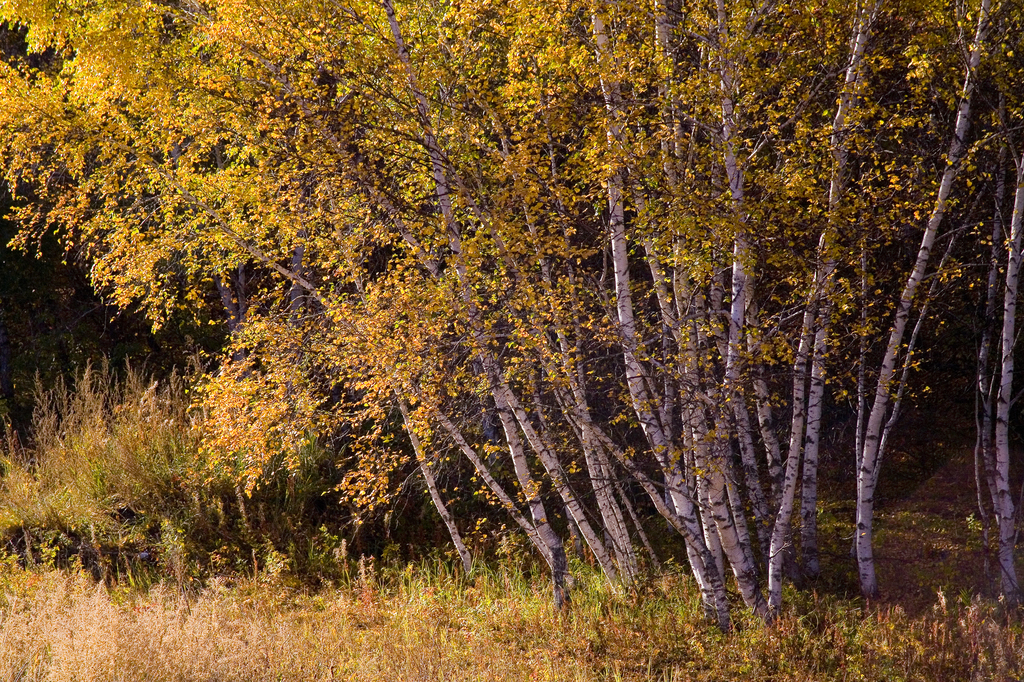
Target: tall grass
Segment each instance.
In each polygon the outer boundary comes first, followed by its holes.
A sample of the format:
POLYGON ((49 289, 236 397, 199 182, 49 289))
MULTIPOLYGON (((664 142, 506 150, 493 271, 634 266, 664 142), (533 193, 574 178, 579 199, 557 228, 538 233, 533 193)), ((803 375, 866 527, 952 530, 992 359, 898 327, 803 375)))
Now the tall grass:
POLYGON ((909 619, 897 609, 865 612, 848 603, 813 599, 787 612, 771 627, 745 621, 738 631, 724 636, 699 619, 698 596, 687 578, 672 573, 648 585, 643 595, 611 595, 598 579, 582 581, 568 614, 553 611, 545 582, 525 580, 520 573, 479 569, 468 579, 443 564, 395 566, 382 574, 364 561, 345 587, 308 594, 292 590, 263 575, 230 585, 217 581, 193 595, 163 583, 144 591, 110 590, 82 573, 22 570, 9 561, 0 585, 0 681, 141 681, 478 680, 638 681, 727 680, 1019 680, 1024 644, 1020 625, 1000 623, 996 611, 977 603, 941 605, 925 618, 909 619))
POLYGON ((165 382, 147 381, 142 374, 129 368, 120 382, 106 366, 98 369, 86 368, 72 388, 60 379, 50 390, 37 386, 31 449, 27 449, 9 435, 2 455, 5 474, 0 494, 3 504, 0 513, 0 532, 10 530, 12 526, 52 528, 73 532, 105 535, 117 523, 116 513, 135 515, 167 506, 177 479, 184 475, 189 457, 197 451, 195 432, 189 428, 183 382, 176 376, 165 382))
POLYGON ((0 534, 9 552, 21 555, 22 562, 85 566, 98 578, 144 583, 169 576, 179 582, 217 574, 249 571, 271 563, 293 572, 333 576, 332 552, 338 543, 339 512, 330 474, 331 454, 313 443, 297 456, 298 468, 271 472, 261 487, 247 495, 238 485, 232 456, 212 458, 202 449, 201 413, 190 405, 187 383, 176 375, 159 382, 130 367, 117 374, 106 365, 84 369, 71 384, 60 381, 50 388, 37 387, 31 432, 27 439, 8 430, 0 448, 0 534))

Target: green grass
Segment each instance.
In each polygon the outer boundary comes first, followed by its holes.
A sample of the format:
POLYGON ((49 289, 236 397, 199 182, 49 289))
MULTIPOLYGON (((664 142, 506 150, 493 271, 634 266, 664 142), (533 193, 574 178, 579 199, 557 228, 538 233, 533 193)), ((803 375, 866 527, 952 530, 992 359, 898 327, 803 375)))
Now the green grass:
POLYGON ((36 406, 29 441, 9 430, 0 445, 0 538, 27 563, 40 561, 61 566, 82 565, 104 581, 144 584, 164 578, 204 580, 207 576, 248 572, 271 564, 313 582, 334 580, 338 571, 333 556, 340 544, 338 493, 334 489, 333 454, 312 443, 296 456, 297 467, 288 470, 274 462, 261 486, 247 494, 239 487, 232 457, 210 458, 202 446, 202 413, 190 405, 188 385, 178 376, 160 383, 129 367, 119 378, 106 366, 85 369, 71 386, 60 382, 48 389, 36 388, 36 406))

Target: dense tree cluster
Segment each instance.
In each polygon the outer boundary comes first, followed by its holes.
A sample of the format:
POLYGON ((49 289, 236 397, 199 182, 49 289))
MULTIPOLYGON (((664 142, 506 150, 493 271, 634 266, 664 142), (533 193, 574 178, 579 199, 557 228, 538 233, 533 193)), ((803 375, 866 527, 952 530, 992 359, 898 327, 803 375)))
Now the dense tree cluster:
POLYGON ((580 536, 612 585, 628 586, 639 578, 645 537, 635 503, 657 512, 681 535, 709 616, 728 629, 727 579, 734 581, 747 607, 768 619, 780 607, 787 562, 816 575, 819 446, 831 424, 824 406, 844 403, 856 414, 856 552, 863 593, 877 595, 872 545, 874 497, 882 461, 937 294, 952 292, 983 309, 977 346, 979 471, 998 536, 1003 594, 1020 598, 1013 557, 1017 518, 1009 486, 1008 422, 1013 396, 1014 323, 1024 208, 1024 12, 1019 0, 928 0, 644 2, 513 1, 261 0, 3 0, 0 16, 24 35, 27 52, 9 57, 0 72, 0 164, 19 194, 20 245, 53 230, 88 257, 92 279, 118 306, 140 306, 157 326, 184 310, 221 309, 231 335, 220 366, 203 387, 209 453, 243 460, 242 484, 256 485, 278 453, 295 452, 320 434, 345 432, 357 461, 344 483, 352 499, 368 506, 386 497, 409 451, 467 569, 472 559, 461 535, 476 521, 451 513, 451 497, 474 493, 517 525, 550 568, 556 605, 570 599, 565 534, 580 536), (436 472, 453 467, 472 472, 471 492, 448 486, 436 472))

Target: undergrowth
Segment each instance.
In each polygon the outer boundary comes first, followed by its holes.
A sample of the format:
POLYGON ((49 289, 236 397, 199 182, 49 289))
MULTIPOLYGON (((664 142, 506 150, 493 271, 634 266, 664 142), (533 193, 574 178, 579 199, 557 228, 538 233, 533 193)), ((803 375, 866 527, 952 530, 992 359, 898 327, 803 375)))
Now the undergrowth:
POLYGON ((118 377, 106 366, 84 369, 72 386, 59 381, 50 389, 37 388, 31 431, 26 439, 9 428, 0 446, 0 535, 8 553, 20 556, 23 566, 39 562, 65 566, 75 563, 88 569, 97 579, 143 586, 166 577, 179 581, 203 581, 207 576, 268 570, 286 571, 313 584, 336 579, 341 523, 347 516, 333 487, 338 477, 333 454, 314 442, 292 457, 293 468, 272 461, 260 486, 247 492, 239 485, 235 462, 229 457, 210 457, 201 444, 201 412, 190 404, 187 383, 177 375, 160 383, 129 367, 118 377))

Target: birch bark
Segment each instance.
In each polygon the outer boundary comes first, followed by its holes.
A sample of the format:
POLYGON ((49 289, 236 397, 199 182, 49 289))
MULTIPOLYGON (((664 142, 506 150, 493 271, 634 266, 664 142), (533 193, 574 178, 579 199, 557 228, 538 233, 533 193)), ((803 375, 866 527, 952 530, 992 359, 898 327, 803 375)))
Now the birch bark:
POLYGON ((1003 321, 1001 333, 1001 346, 1002 350, 999 391, 996 406, 994 487, 992 493, 996 517, 999 542, 997 555, 1001 578, 1001 593, 1009 604, 1018 604, 1021 596, 1014 563, 1014 554, 1016 535, 1016 519, 1009 478, 1010 453, 1009 448, 1009 416, 1011 405, 1014 374, 1015 321, 1021 261, 1021 233, 1024 214, 1024 154, 1016 163, 1016 187, 1013 211, 1011 218, 1003 308, 1003 321))
POLYGON ((454 519, 449 511, 437 486, 433 471, 434 463, 426 455, 421 442, 412 425, 408 409, 404 401, 399 400, 399 408, 403 418, 404 425, 414 449, 415 454, 428 489, 430 497, 449 532, 451 538, 462 561, 464 572, 468 575, 472 568, 472 557, 465 545, 454 519))
POLYGON ((1003 239, 1003 204, 1006 184, 1005 180, 1007 148, 1003 146, 1000 150, 997 164, 991 239, 991 251, 986 290, 986 302, 977 363, 976 405, 980 407, 980 417, 976 412, 975 478, 979 515, 982 525, 982 543, 985 560, 986 576, 989 568, 989 514, 984 498, 982 480, 990 493, 995 489, 994 470, 993 425, 995 417, 994 400, 995 391, 994 372, 990 362, 993 338, 999 274, 1001 262, 1000 245, 1003 239))
POLYGON ((825 388, 825 365, 828 349, 827 343, 832 307, 833 278, 836 267, 833 251, 838 228, 838 210, 844 186, 845 172, 849 154, 845 141, 846 120, 856 101, 858 86, 861 79, 862 65, 873 25, 883 0, 875 0, 873 4, 859 8, 850 39, 851 52, 841 88, 836 114, 833 120, 830 142, 833 164, 828 197, 828 220, 819 247, 819 268, 816 273, 813 296, 820 297, 820 305, 812 352, 801 487, 801 550, 804 575, 813 578, 820 573, 817 538, 817 480, 821 419, 825 388))
POLYGON ((982 0, 973 43, 971 47, 954 132, 934 206, 926 226, 913 268, 899 300, 887 346, 880 365, 873 404, 868 418, 859 459, 855 540, 861 589, 865 597, 873 598, 879 595, 873 555, 873 518, 879 447, 890 399, 890 384, 896 371, 896 359, 901 346, 914 297, 926 271, 937 232, 945 214, 947 201, 953 182, 966 148, 965 142, 970 123, 971 100, 976 84, 975 74, 980 62, 983 45, 989 30, 990 0, 982 0))
MULTIPOLYGON (((721 117, 720 140, 722 145, 732 213, 736 230, 733 249, 731 289, 723 394, 735 424, 742 424, 738 410, 746 410, 739 385, 741 356, 750 282, 747 268, 751 260, 744 210, 744 172, 737 155, 735 90, 735 66, 725 53, 730 47, 727 11, 723 0, 717 0, 715 5, 717 14, 717 38, 720 52, 718 70, 721 92, 721 117)), ((752 551, 740 545, 735 525, 724 512, 729 507, 726 503, 723 510, 716 508, 715 519, 723 536, 723 547, 727 554, 744 600, 759 616, 766 617, 769 610, 756 580, 756 568, 751 562, 752 551)), ((721 457, 716 463, 717 467, 715 474, 728 475, 729 460, 721 457)), ((722 433, 729 433, 728 422, 724 420, 719 427, 722 433)), ((713 502, 718 499, 717 491, 710 495, 713 502)), ((741 509, 733 511, 738 515, 744 513, 741 509)), ((719 490, 717 480, 713 490, 719 490)), ((721 484, 724 491, 724 477, 721 484)))
MULTIPOLYGON (((619 338, 625 365, 627 386, 633 410, 665 476, 666 485, 677 513, 684 518, 693 519, 694 525, 698 526, 693 503, 686 492, 678 464, 678 456, 654 408, 655 403, 644 381, 645 374, 638 358, 639 346, 631 294, 627 236, 626 238, 622 170, 616 167, 607 179, 607 191, 609 211, 609 236, 614 277, 615 305, 619 338)), ((613 149, 622 137, 617 120, 619 103, 618 85, 607 80, 602 74, 601 83, 609 119, 607 130, 608 145, 613 149)), ((606 64, 611 60, 605 23, 595 12, 591 15, 599 63, 606 64)), ((719 603, 721 596, 711 588, 715 581, 709 575, 697 575, 700 571, 709 569, 713 563, 690 561, 698 581, 705 587, 704 594, 716 600, 715 609, 728 611, 727 605, 719 603)), ((700 545, 705 545, 701 536, 690 528, 687 537, 690 542, 701 538, 700 545)), ((701 553, 699 547, 688 548, 688 554, 701 553)))

